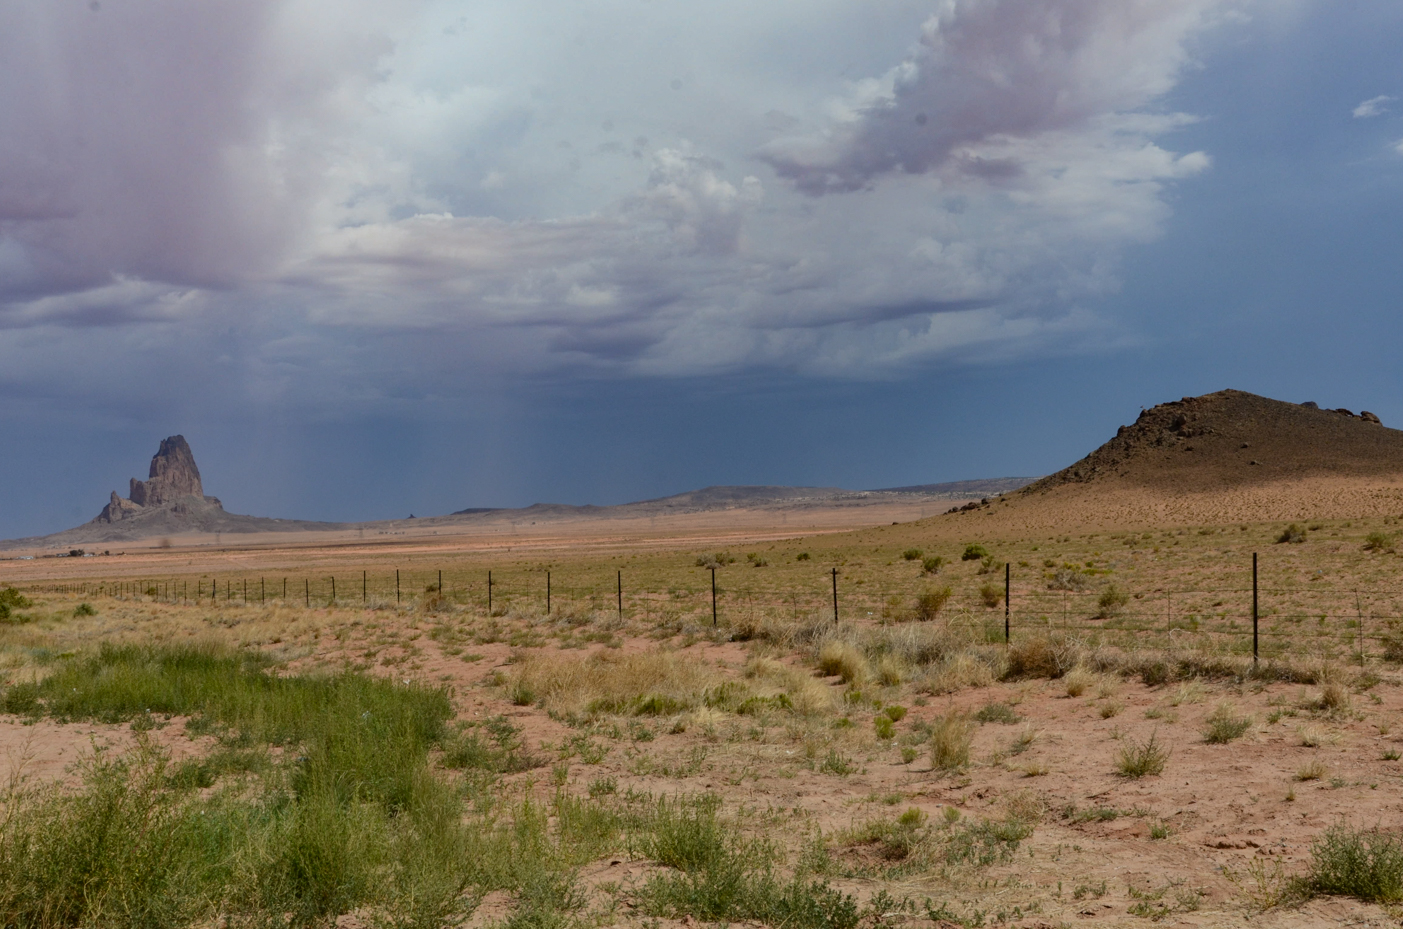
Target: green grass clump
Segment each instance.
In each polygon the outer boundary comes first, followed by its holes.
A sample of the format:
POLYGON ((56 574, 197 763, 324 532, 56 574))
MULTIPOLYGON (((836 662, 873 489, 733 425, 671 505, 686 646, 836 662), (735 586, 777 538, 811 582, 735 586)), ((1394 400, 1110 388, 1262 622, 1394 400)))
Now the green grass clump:
POLYGON ((1032 824, 1014 817, 1003 820, 988 820, 975 823, 961 823, 951 829, 945 853, 947 862, 953 865, 966 864, 982 867, 1010 860, 1022 841, 1032 835, 1034 828, 1032 824))
POLYGON ((643 845, 644 854, 663 865, 683 871, 693 872, 712 867, 730 852, 732 844, 730 834, 719 818, 720 798, 709 794, 691 798, 661 799, 654 810, 651 827, 643 845))
POLYGON ((913 561, 920 560, 923 556, 924 552, 920 549, 913 548, 905 550, 902 554, 903 559, 907 561, 913 561))
POLYGON ((1219 706, 1207 719, 1207 726, 1204 732, 1204 741, 1211 744, 1226 744, 1244 735, 1252 726, 1252 718, 1237 716, 1229 705, 1224 704, 1219 706))
POLYGON ((1153 734, 1143 743, 1137 743, 1128 740, 1118 754, 1117 771, 1121 776, 1133 779, 1162 773, 1169 757, 1169 751, 1157 742, 1157 734, 1153 734))
POLYGON ((438 761, 444 768, 500 774, 521 772, 541 766, 544 762, 541 758, 527 751, 519 735, 519 730, 501 717, 492 717, 483 724, 484 731, 466 729, 441 741, 442 753, 438 761))
POLYGON ((1304 543, 1307 537, 1306 533, 1306 529, 1298 524, 1292 523, 1287 526, 1279 535, 1275 541, 1279 544, 1289 544, 1304 543))
POLYGON ((172 767, 164 753, 141 740, 135 753, 114 759, 99 753, 88 762, 78 789, 13 787, 0 798, 0 926, 186 926, 226 915, 237 923, 320 925, 354 909, 383 913, 405 926, 434 925, 472 909, 469 886, 481 880, 476 827, 466 823, 462 799, 428 764, 428 750, 444 741, 444 721, 452 714, 446 692, 358 675, 274 676, 264 658, 209 648, 107 646, 95 655, 63 661, 43 681, 9 687, 0 697, 5 709, 32 717, 141 722, 155 714, 188 715, 192 731, 217 734, 221 748, 203 759, 172 767), (266 749, 282 746, 277 764, 266 749))
POLYGON ((1341 822, 1329 828, 1312 846, 1310 868, 1306 881, 1310 889, 1317 893, 1350 896, 1366 901, 1388 904, 1403 901, 1403 840, 1396 834, 1375 830, 1355 830, 1341 822))
POLYGON ((1022 719, 1010 704, 999 702, 992 702, 987 704, 975 713, 974 719, 982 723, 991 723, 1014 724, 1022 719))
POLYGON ((712 796, 688 800, 660 801, 644 846, 645 853, 673 870, 650 877, 639 892, 639 906, 647 915, 677 918, 688 916, 708 922, 753 921, 798 929, 855 929, 860 915, 855 899, 830 886, 826 881, 807 880, 799 873, 784 881, 775 871, 777 852, 767 843, 748 840, 719 820, 719 801, 712 796))
POLYGON ((986 548, 979 544, 968 544, 964 550, 961 557, 962 561, 974 561, 981 560, 990 556, 990 554, 986 548))

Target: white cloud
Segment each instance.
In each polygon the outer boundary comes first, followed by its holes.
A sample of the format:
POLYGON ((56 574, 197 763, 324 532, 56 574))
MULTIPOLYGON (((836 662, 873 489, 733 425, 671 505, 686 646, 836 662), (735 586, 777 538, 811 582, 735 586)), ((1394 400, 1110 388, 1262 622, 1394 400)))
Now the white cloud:
POLYGON ((1166 188, 1210 167, 1206 152, 1175 153, 1164 140, 1192 119, 1154 109, 1192 60, 1188 43, 1211 27, 1222 4, 1209 0, 945 0, 881 0, 880 12, 834 0, 799 5, 721 0, 711 7, 444 0, 418 3, 241 0, 131 2, 0 8, 0 121, 12 129, 0 143, 0 326, 214 326, 260 320, 238 344, 251 370, 293 394, 339 394, 303 381, 329 377, 357 395, 459 377, 469 356, 477 376, 581 370, 644 376, 775 368, 847 377, 885 377, 912 365, 1052 351, 1124 337, 1081 306, 1117 288, 1117 255, 1124 244, 1153 240, 1169 213, 1166 188), (452 347, 454 364, 423 365, 419 353, 452 347))
POLYGON ((1395 97, 1384 95, 1380 95, 1360 103, 1353 109, 1352 113, 1355 118, 1374 118, 1387 112, 1389 103, 1395 102, 1395 97))
POLYGON ((764 154, 780 174, 811 194, 862 189, 890 172, 921 173, 955 170, 993 179, 1017 174, 1020 164, 983 157, 980 146, 1081 128, 1112 115, 1132 113, 1171 88, 1189 60, 1185 42, 1212 22, 1211 14, 1223 4, 1214 0, 943 0, 921 29, 921 49, 877 81, 858 82, 847 102, 833 107, 836 116, 821 135, 783 139, 767 145, 764 154))

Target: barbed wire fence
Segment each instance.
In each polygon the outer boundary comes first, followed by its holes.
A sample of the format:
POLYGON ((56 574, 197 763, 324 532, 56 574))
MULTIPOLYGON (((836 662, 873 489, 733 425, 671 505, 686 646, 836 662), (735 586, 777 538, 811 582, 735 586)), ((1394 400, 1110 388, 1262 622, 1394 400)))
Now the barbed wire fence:
MULTIPOLYGON (((538 615, 581 622, 609 614, 650 623, 732 624, 767 617, 799 622, 893 622, 909 618, 910 604, 922 589, 941 582, 938 575, 896 585, 846 579, 841 568, 814 568, 811 583, 769 581, 742 565, 686 571, 662 584, 633 586, 622 568, 585 579, 575 570, 569 583, 550 570, 449 567, 291 575, 244 575, 105 580, 24 585, 22 592, 141 600, 208 608, 278 605, 302 609, 459 607, 491 617, 538 615)), ((1172 648, 1190 644, 1263 659, 1303 654, 1364 664, 1377 659, 1403 660, 1403 590, 1361 585, 1347 588, 1312 586, 1135 587, 1097 586, 1084 575, 1048 577, 1052 573, 1001 565, 978 592, 963 591, 944 608, 944 621, 971 626, 987 643, 1011 643, 1020 637, 1052 634, 1089 637, 1100 643, 1128 648, 1172 648)))

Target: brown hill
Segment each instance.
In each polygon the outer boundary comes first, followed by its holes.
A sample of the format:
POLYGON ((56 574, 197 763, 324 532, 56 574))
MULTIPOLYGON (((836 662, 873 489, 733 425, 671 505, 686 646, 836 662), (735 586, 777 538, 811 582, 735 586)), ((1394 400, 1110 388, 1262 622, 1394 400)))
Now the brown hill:
POLYGON ((1164 403, 1142 412, 1133 424, 1120 427, 1116 436, 1071 466, 985 504, 971 504, 948 518, 949 531, 968 534, 976 522, 986 538, 1091 529, 1123 529, 1305 519, 1395 516, 1403 512, 1403 431, 1383 427, 1375 415, 1278 401, 1233 389, 1164 403))
POLYGON ((1116 436, 1073 465, 1028 486, 1023 494, 1043 493, 1065 484, 1125 484, 1174 492, 1214 490, 1327 475, 1358 477, 1403 474, 1403 431, 1383 427, 1374 413, 1316 409, 1314 404, 1293 404, 1234 390, 1227 390, 1165 403, 1143 411, 1133 425, 1120 427, 1116 436))

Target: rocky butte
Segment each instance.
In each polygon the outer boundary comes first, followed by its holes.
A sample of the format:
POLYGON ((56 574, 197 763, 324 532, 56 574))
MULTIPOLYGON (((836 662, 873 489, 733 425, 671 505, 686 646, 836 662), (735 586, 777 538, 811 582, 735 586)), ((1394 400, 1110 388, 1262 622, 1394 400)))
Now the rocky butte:
POLYGON ((213 509, 222 511, 222 503, 218 498, 204 495, 200 475, 189 445, 181 434, 164 439, 151 462, 147 481, 130 479, 129 498, 123 498, 113 491, 109 502, 94 521, 112 523, 137 516, 155 508, 163 508, 178 514, 189 514, 213 509))

